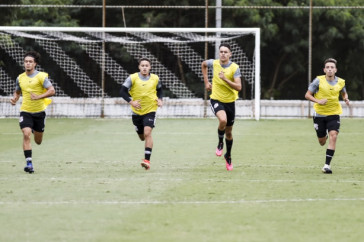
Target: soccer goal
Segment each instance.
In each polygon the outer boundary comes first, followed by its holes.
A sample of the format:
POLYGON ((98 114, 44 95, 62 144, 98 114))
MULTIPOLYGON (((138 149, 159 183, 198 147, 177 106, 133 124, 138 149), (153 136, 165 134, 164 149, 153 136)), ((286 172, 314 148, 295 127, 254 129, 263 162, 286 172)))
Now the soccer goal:
MULTIPOLYGON (((129 107, 119 96, 119 91, 124 81, 129 75, 138 71, 138 65, 137 60, 142 57, 148 57, 152 63, 152 72, 158 75, 163 84, 165 103, 164 107, 158 111, 158 117, 200 117, 213 116, 207 104, 201 69, 201 62, 206 59, 215 59, 215 47, 221 43, 228 43, 232 48, 233 55, 231 59, 239 65, 242 74, 243 90, 240 92, 236 107, 237 118, 260 118, 260 28, 102 28, 68 27, 8 27, 2 26, 0 30, 0 52, 1 56, 0 69, 0 101, 4 116, 17 116, 18 109, 9 106, 6 100, 14 91, 16 77, 23 71, 23 57, 26 51, 31 50, 38 51, 42 57, 37 69, 48 73, 56 90, 53 104, 48 107, 48 115, 52 116, 83 117, 122 117, 130 115, 129 107)), ((209 72, 210 80, 213 75, 209 72)))

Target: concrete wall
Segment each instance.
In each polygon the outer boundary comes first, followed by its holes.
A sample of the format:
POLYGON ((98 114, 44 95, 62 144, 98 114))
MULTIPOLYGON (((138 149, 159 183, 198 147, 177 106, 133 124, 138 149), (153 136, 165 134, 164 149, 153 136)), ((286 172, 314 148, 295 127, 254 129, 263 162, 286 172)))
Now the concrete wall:
MULTIPOLYGON (((130 117, 131 111, 129 106, 122 98, 105 98, 103 104, 101 99, 75 98, 54 97, 52 104, 47 107, 47 117, 73 117, 78 118, 97 117, 101 117, 102 111, 102 106, 104 107, 104 117, 109 118, 123 118, 130 117)), ((212 117, 214 116, 207 101, 206 103, 201 99, 173 99, 165 98, 163 107, 158 109, 158 117, 170 118, 187 117, 193 118, 212 117)), ((306 100, 261 100, 261 119, 270 118, 306 118, 313 113, 312 103, 306 100)), ((254 100, 236 100, 236 118, 254 118, 254 100)), ((343 109, 342 117, 364 118, 364 101, 351 101, 351 106, 347 107, 345 103, 341 102, 343 109)), ((9 101, 11 97, 0 97, 0 117, 18 117, 21 101, 20 99, 16 106, 12 106, 9 101)))

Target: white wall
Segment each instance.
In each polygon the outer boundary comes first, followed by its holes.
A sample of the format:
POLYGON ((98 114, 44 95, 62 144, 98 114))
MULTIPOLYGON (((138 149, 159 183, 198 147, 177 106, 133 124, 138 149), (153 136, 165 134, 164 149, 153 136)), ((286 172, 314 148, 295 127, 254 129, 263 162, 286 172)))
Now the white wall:
MULTIPOLYGON (((81 118, 90 117, 101 117, 101 99, 76 98, 54 97, 51 105, 47 109, 47 117, 77 117, 81 118)), ((261 106, 260 111, 261 119, 270 118, 306 118, 313 112, 312 103, 306 100, 261 100, 261 106), (311 106, 309 111, 309 105, 311 106)), ((165 98, 163 107, 158 109, 158 117, 171 118, 185 117, 198 118, 203 118, 205 111, 208 118, 214 116, 210 108, 208 101, 205 107, 203 99, 173 99, 165 98)), ((104 100, 104 116, 107 118, 123 118, 130 117, 131 112, 128 104, 122 98, 108 98, 104 100)), ((236 118, 254 118, 254 100, 236 100, 236 118)), ((364 101, 351 101, 351 106, 347 108, 346 103, 342 102, 343 112, 342 117, 364 118, 364 101)), ((9 101, 10 97, 2 97, 0 99, 0 117, 18 117, 21 100, 19 100, 16 106, 12 106, 9 101)))

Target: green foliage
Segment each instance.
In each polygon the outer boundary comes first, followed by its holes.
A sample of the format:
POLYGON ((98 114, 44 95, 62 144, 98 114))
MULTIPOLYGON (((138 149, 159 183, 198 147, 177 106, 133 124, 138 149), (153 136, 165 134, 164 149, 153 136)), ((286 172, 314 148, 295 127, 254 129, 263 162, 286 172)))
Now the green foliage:
MULTIPOLYGON (((337 75, 347 80, 347 88, 351 99, 364 99, 364 86, 362 81, 364 74, 363 68, 353 63, 359 63, 363 61, 363 55, 358 53, 364 53, 364 19, 363 21, 364 14, 362 9, 331 9, 329 10, 315 10, 313 17, 316 24, 314 25, 313 46, 315 52, 314 55, 314 62, 319 67, 316 68, 317 72, 321 71, 323 60, 329 57, 335 57, 338 61, 338 71, 337 75)), ((323 4, 335 6, 340 4, 341 1, 332 1, 328 2, 324 1, 318 1, 314 4, 323 4)), ((346 1, 348 5, 361 5, 360 1, 346 1)))
MULTIPOLYGON (((303 94, 307 88, 308 42, 308 9, 289 9, 285 10, 277 9, 236 9, 232 10, 223 10, 223 27, 261 27, 262 45, 262 86, 263 98, 287 99, 303 99, 303 94), (292 90, 303 90, 298 92, 292 90)), ((335 57, 340 63, 339 75, 348 80, 347 88, 352 99, 364 99, 363 70, 357 65, 348 63, 364 62, 363 55, 360 56, 356 53, 364 53, 364 24, 363 11, 359 9, 313 9, 313 47, 312 51, 313 67, 312 77, 322 74, 322 61, 329 57, 335 57)), ((282 1, 266 0, 258 1, 236 0, 224 1, 224 5, 249 6, 307 6, 308 1, 282 1)), ((357 0, 345 1, 329 0, 314 1, 314 6, 359 6, 363 3, 357 0)))
MULTIPOLYGON (((222 27, 261 27, 261 62, 262 94, 264 98, 285 99, 302 99, 309 81, 318 75, 322 74, 322 62, 329 57, 335 57, 339 62, 339 76, 347 80, 347 87, 351 100, 364 100, 364 70, 359 63, 364 63, 364 9, 313 9, 312 38, 312 77, 307 78, 308 66, 308 30, 309 8, 299 9, 242 9, 222 9, 222 27)), ((106 26, 111 27, 172 27, 205 27, 205 9, 181 9, 125 8, 123 13, 120 9, 106 9, 106 26)), ((35 8, 5 8, 0 16, 0 21, 8 25, 37 26, 102 26, 102 12, 101 8, 93 9, 35 8)), ((223 6, 308 6, 309 0, 223 0, 223 6)), ((146 0, 137 1, 131 0, 120 1, 116 0, 107 0, 107 5, 154 5, 205 6, 205 0, 182 0, 177 2, 173 0, 154 0, 153 2, 146 0)), ((9 3, 28 4, 80 4, 101 5, 102 1, 98 0, 5 0, 9 3)), ((316 0, 312 2, 314 6, 363 6, 363 0, 316 0)), ((211 8, 208 11, 208 27, 215 27, 215 10, 211 8)), ((215 1, 209 0, 209 6, 215 5, 215 1)))
MULTIPOLYGON (((17 17, 12 20, 10 25, 19 26, 57 26, 72 27, 78 25, 78 20, 72 19, 69 13, 69 9, 59 8, 16 8, 16 13, 17 17)), ((21 0, 21 4, 27 4, 25 5, 34 4, 40 4, 38 5, 46 4, 59 5, 72 4, 73 0, 21 0)))

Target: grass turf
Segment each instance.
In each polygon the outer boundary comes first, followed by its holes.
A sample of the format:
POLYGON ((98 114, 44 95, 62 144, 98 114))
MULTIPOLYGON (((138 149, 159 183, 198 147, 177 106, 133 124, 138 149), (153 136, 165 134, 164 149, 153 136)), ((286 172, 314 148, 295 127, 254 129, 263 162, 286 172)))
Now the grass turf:
POLYGON ((237 120, 233 129, 234 142, 232 155, 234 170, 227 173, 223 157, 216 157, 214 153, 217 142, 217 119, 159 119, 153 132, 154 144, 151 162, 151 170, 146 171, 139 166, 144 152, 144 143, 139 140, 129 119, 48 119, 42 146, 33 145, 34 175, 23 172, 25 163, 22 150, 22 135, 15 119, 0 119, 0 241, 360 241, 363 225, 364 199, 362 158, 364 152, 362 139, 364 119, 343 119, 336 150, 332 163, 333 175, 321 174, 326 149, 318 144, 311 120, 237 120))

